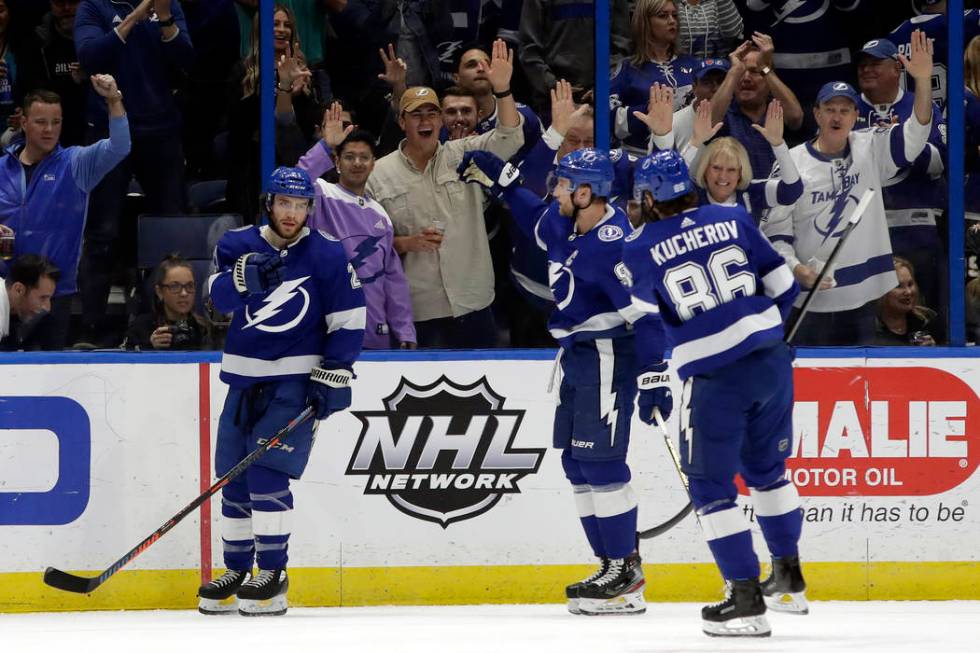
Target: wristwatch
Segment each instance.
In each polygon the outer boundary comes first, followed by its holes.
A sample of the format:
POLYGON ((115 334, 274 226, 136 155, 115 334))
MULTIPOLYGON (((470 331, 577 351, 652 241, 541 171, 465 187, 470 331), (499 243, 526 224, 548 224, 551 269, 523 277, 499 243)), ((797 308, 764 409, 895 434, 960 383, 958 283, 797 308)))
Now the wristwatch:
POLYGON ((169 27, 175 25, 176 21, 175 16, 171 15, 168 19, 164 20, 159 20, 158 23, 160 27, 169 27))
POLYGON ((772 68, 769 66, 764 66, 760 71, 763 76, 767 76, 771 71, 772 73, 772 68))

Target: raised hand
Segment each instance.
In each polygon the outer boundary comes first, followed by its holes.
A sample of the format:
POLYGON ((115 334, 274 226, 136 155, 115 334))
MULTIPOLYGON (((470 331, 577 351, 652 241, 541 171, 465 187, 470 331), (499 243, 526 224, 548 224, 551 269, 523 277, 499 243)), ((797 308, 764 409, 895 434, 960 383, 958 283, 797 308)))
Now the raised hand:
POLYGON ((774 44, 771 36, 758 32, 754 32, 751 40, 759 52, 759 62, 761 67, 771 67, 773 62, 774 48, 774 44))
POLYGON ((745 41, 729 54, 729 60, 731 65, 731 69, 740 74, 744 73, 745 69, 744 57, 756 46, 750 41, 745 41))
POLYGON ((713 137, 722 127, 722 122, 712 124, 711 101, 706 98, 700 102, 695 111, 695 118, 693 124, 692 136, 689 142, 692 147, 698 148, 713 137))
POLYGON ((933 65, 933 43, 922 30, 914 30, 911 36, 910 59, 899 53, 898 57, 907 72, 917 83, 930 83, 933 65))
POLYGON ((552 118, 551 125, 560 135, 564 136, 569 128, 576 109, 573 97, 573 88, 570 83, 563 79, 558 81, 555 87, 550 91, 551 99, 551 114, 552 118))
POLYGON ((664 135, 671 131, 672 126, 674 95, 673 88, 668 85, 663 85, 655 83, 650 87, 647 113, 633 111, 633 116, 648 126, 651 132, 659 136, 664 135))
POLYGON ((513 51, 508 49, 506 42, 501 39, 496 39, 493 44, 490 65, 487 71, 487 75, 492 87, 495 92, 503 92, 510 89, 510 83, 513 71, 513 51))
POLYGON ((116 81, 111 75, 105 74, 98 74, 91 77, 92 85, 97 94, 107 99, 116 97, 119 93, 116 81))
POLYGON ((293 53, 292 46, 288 46, 287 54, 282 55, 277 62, 277 71, 279 76, 278 80, 279 90, 285 92, 288 90, 293 96, 302 91, 306 85, 312 78, 312 73, 305 65, 301 57, 293 53))
POLYGON ((384 73, 378 75, 378 79, 386 82, 393 88, 404 88, 406 84, 407 74, 407 64, 403 59, 398 57, 393 44, 389 42, 387 52, 379 47, 379 54, 384 66, 384 73))
POLYGON ((330 147, 335 148, 354 130, 354 126, 350 125, 345 128, 343 125, 342 115, 343 109, 339 102, 333 102, 324 112, 323 122, 321 131, 323 139, 330 147))
POLYGON ((761 134, 771 146, 776 147, 783 144, 784 123, 782 106, 778 99, 774 99, 769 102, 766 114, 765 125, 752 124, 752 128, 761 134))

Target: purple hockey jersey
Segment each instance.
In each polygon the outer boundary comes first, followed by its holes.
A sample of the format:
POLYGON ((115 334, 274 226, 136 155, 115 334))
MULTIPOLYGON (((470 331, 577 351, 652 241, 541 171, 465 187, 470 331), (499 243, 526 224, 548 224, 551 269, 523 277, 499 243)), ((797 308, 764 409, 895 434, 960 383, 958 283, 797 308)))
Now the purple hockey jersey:
POLYGON ((383 207, 371 198, 354 194, 338 184, 331 184, 317 177, 333 168, 330 148, 321 140, 300 159, 298 166, 308 172, 315 181, 316 193, 315 209, 307 224, 311 230, 322 230, 340 241, 363 287, 367 312, 364 337, 364 349, 385 349, 392 347, 391 336, 398 343, 405 342, 416 343, 416 336, 408 284, 400 259, 393 246, 394 231, 391 221, 383 207))

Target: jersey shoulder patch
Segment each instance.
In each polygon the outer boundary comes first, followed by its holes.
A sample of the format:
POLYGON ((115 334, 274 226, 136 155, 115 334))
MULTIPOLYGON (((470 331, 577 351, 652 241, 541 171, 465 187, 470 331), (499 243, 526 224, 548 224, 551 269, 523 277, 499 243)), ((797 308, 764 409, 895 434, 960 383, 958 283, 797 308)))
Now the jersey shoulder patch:
POLYGON ((616 225, 604 225, 599 228, 598 235, 599 240, 605 242, 612 242, 623 238, 624 234, 623 229, 616 225))

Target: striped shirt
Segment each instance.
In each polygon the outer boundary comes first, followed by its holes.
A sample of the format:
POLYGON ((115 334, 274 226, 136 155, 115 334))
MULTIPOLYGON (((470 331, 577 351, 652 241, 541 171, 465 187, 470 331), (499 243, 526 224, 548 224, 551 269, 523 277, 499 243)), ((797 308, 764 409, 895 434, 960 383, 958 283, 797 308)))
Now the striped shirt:
POLYGON ((743 36, 743 23, 742 18, 732 0, 701 0, 695 4, 684 0, 676 4, 678 15, 678 52, 689 54, 699 58, 726 57, 736 46, 743 36))

